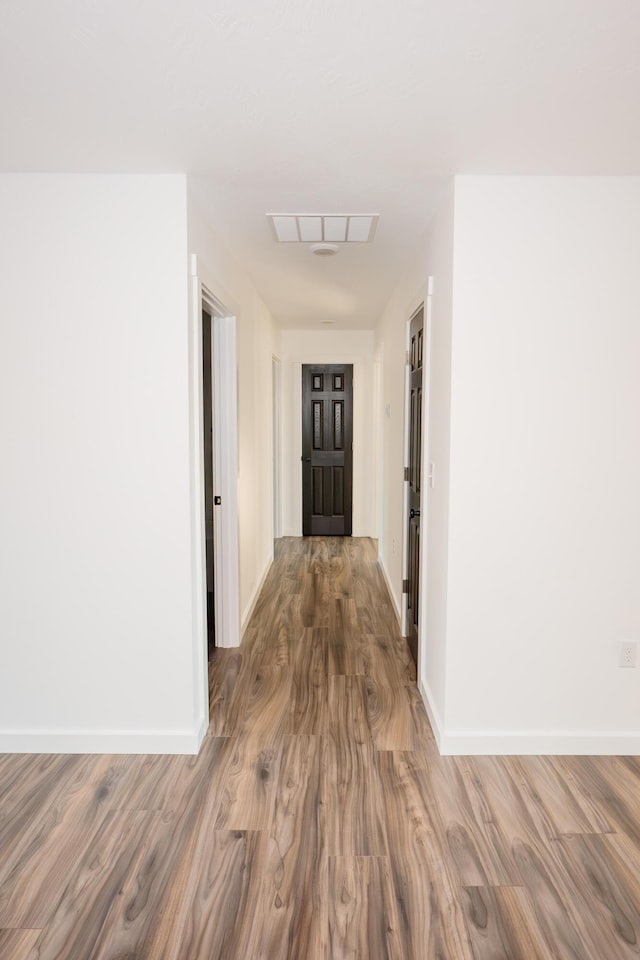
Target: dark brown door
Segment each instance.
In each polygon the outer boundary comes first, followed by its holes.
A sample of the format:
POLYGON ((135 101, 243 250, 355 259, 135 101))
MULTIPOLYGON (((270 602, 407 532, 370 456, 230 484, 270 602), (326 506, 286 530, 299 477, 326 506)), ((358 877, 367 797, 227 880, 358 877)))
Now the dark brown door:
POLYGON ((352 535, 352 365, 343 364, 333 365, 302 365, 302 470, 303 492, 303 535, 352 535))
POLYGON ((210 660, 215 646, 215 605, 214 582, 214 506, 213 453, 213 414, 212 391, 212 316, 204 309, 202 316, 203 392, 204 458, 205 511, 206 563, 208 655, 210 660))
POLYGON ((418 644, 419 584, 420 562, 420 519, 421 497, 422 431, 422 375, 424 348, 424 310, 422 306, 411 320, 410 333, 410 397, 409 420, 409 480, 408 503, 409 510, 408 525, 408 602, 408 640, 412 655, 417 665, 418 644))

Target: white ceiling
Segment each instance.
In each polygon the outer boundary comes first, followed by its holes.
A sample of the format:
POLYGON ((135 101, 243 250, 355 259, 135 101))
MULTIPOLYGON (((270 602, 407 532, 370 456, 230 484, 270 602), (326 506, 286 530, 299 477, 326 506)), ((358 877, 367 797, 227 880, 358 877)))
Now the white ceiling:
POLYGON ((7 171, 189 172, 197 176, 197 190, 229 245, 242 259, 271 310, 283 326, 318 326, 323 319, 336 319, 343 329, 373 326, 404 266, 420 242, 442 178, 457 173, 640 174, 640 0, 239 0, 0 0, 0 169, 7 171), (315 258, 304 246, 276 244, 264 213, 283 212, 378 212, 380 219, 373 244, 347 246, 334 258, 315 258))

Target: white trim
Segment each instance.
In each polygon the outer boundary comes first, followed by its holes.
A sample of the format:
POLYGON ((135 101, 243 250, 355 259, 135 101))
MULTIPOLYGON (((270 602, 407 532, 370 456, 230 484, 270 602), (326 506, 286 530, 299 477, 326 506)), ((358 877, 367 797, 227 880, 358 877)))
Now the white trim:
POLYGON ((512 755, 591 756, 640 756, 640 732, 606 732, 598 731, 587 733, 580 731, 446 731, 427 684, 419 680, 418 688, 430 721, 440 754, 444 756, 512 755))
MULTIPOLYGON (((206 735, 209 725, 209 713, 207 708, 206 716, 201 716, 196 724, 197 752, 198 752, 203 740, 206 735)), ((207 696, 208 694, 208 669, 207 671, 207 696)))
POLYGON ((216 508, 214 528, 215 622, 216 645, 222 647, 238 646, 240 641, 239 626, 239 570, 237 482, 237 390, 236 319, 212 291, 206 270, 193 253, 191 258, 192 290, 191 381, 190 412, 191 420, 192 560, 195 682, 197 687, 196 706, 198 713, 208 719, 208 697, 204 491, 202 402, 202 313, 204 305, 212 316, 212 354, 214 461, 214 493, 222 497, 222 504, 216 508))
POLYGON ((378 557, 378 561, 392 604, 397 620, 400 630, 402 626, 402 614, 401 609, 398 604, 392 588, 391 583, 382 555, 379 552, 378 557))
POLYGON ((33 753, 54 754, 59 753, 74 754, 78 753, 95 754, 166 754, 197 755, 208 726, 202 722, 198 727, 191 730, 144 730, 24 730, 0 731, 0 753, 33 753))
POLYGON ((455 731, 443 733, 439 744, 441 755, 539 755, 640 756, 640 733, 612 732, 596 732, 590 733, 566 731, 549 732, 535 731, 525 732, 493 731, 455 731))
POLYGON ((262 589, 265 583, 273 562, 271 556, 267 561, 264 571, 256 587, 241 619, 241 627, 240 629, 241 637, 243 637, 256 606, 262 589))
POLYGON ((216 645, 222 647, 236 647, 240 644, 239 617, 239 550, 237 488, 238 461, 236 320, 234 316, 214 317, 213 365, 214 371, 214 478, 217 492, 221 497, 221 504, 216 510, 214 527, 216 591, 216 645))
POLYGON ((197 272, 197 263, 194 255, 192 259, 192 288, 191 293, 192 307, 189 320, 189 363, 190 389, 189 393, 190 491, 192 610, 192 642, 194 709, 198 717, 204 717, 208 725, 209 707, 207 658, 206 571, 205 549, 204 470, 203 464, 204 454, 202 347, 202 306, 201 287, 197 272))
MULTIPOLYGON (((410 464, 410 399, 411 389, 410 385, 411 369, 409 360, 410 350, 410 332, 411 318, 405 322, 405 354, 404 377, 404 436, 403 467, 406 472, 410 464)), ((407 580, 409 560, 408 555, 409 548, 408 537, 409 489, 409 481, 403 478, 402 491, 402 539, 401 543, 402 557, 402 581, 407 580)), ((403 637, 407 637, 409 632, 408 611, 408 594, 403 592, 401 606, 401 632, 403 637)))
POLYGON ((421 475, 422 479, 421 492, 421 519, 420 542, 419 577, 418 648, 417 676, 426 683, 426 665, 428 642, 426 627, 427 620, 426 613, 430 599, 428 592, 429 538, 431 490, 429 479, 430 445, 430 410, 431 376, 433 277, 429 276, 424 304, 423 362, 422 371, 422 404, 421 475))
POLYGON ((443 725, 442 719, 430 691, 429 685, 418 677, 418 689, 422 699, 440 752, 442 753, 443 725))

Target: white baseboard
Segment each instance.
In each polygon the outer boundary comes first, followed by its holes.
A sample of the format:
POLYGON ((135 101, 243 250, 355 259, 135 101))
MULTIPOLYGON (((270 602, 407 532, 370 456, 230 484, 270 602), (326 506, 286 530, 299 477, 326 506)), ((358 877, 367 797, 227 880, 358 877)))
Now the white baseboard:
POLYGON ((465 731, 446 732, 439 743, 439 748, 442 755, 544 755, 635 756, 640 755, 640 734, 632 733, 605 733, 560 732, 554 733, 541 732, 465 731))
POLYGON ((442 733, 443 727, 442 719, 435 705, 433 697, 428 686, 418 679, 418 689, 424 704, 434 735, 439 751, 442 755, 442 741, 443 737, 442 733))
POLYGON ((398 623, 401 629, 402 618, 401 611, 397 604, 391 585, 384 562, 380 555, 378 558, 378 563, 382 572, 385 583, 398 623))
POLYGON ((560 731, 551 733, 544 731, 520 732, 498 731, 446 731, 427 686, 420 682, 418 687, 429 718, 440 754, 444 756, 513 755, 541 755, 640 756, 640 733, 560 731))
POLYGON ((254 611, 261 591, 263 587, 274 559, 270 556, 267 560, 265 568, 258 584, 254 591, 250 600, 241 619, 240 632, 241 640, 244 635, 246 629, 254 611))
POLYGON ((0 753, 85 754, 144 754, 197 755, 206 731, 206 725, 203 719, 198 725, 198 729, 180 731, 92 730, 0 730, 0 753))
POLYGON ((209 724, 209 706, 207 702, 207 716, 202 716, 196 726, 196 734, 198 747, 195 752, 197 753, 206 735, 209 724))

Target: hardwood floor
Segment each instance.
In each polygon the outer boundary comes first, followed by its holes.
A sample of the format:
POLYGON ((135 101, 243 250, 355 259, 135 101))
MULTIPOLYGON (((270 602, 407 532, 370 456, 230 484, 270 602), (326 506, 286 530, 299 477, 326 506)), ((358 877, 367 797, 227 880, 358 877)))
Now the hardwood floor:
POLYGON ((615 960, 640 956, 640 758, 439 757, 415 684, 412 660, 399 632, 371 541, 334 538, 283 539, 240 650, 217 650, 210 670, 211 724, 199 757, 0 756, 0 959, 5 960, 449 960, 615 960))

